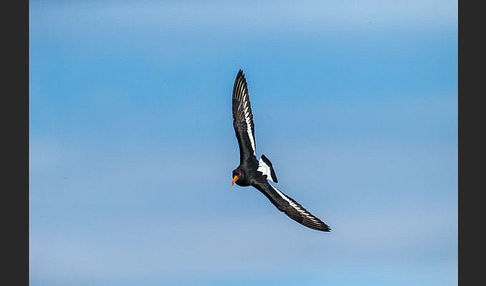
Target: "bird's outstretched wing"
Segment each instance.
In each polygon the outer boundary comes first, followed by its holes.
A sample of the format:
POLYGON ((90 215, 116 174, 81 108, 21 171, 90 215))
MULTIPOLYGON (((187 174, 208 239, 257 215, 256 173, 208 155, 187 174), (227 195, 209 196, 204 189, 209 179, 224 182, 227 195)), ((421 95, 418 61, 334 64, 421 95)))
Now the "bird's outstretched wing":
POLYGON ((239 69, 234 85, 232 99, 232 103, 233 123, 240 150, 240 162, 251 156, 255 156, 255 152, 256 148, 254 134, 254 126, 253 119, 246 80, 243 71, 239 69))
POLYGON ((259 180, 252 185, 260 191, 281 211, 285 213, 292 219, 309 228, 321 231, 330 232, 330 227, 319 219, 313 215, 293 199, 283 193, 273 186, 269 184, 267 180, 259 180))

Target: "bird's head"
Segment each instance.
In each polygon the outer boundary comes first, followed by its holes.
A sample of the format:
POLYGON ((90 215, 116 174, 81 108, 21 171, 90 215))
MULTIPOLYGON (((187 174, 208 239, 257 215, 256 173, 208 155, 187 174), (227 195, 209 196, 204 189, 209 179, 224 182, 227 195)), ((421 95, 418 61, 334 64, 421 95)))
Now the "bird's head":
POLYGON ((242 182, 240 181, 244 180, 244 172, 242 170, 236 169, 234 169, 232 175, 233 173, 233 177, 232 186, 233 186, 235 182, 242 182))

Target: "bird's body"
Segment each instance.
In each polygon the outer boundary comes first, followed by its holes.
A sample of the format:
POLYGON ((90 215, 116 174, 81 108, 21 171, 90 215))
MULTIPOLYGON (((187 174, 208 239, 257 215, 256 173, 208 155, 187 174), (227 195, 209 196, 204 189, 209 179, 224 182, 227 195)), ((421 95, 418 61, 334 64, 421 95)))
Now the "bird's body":
POLYGON ((234 84, 232 104, 233 114, 233 123, 240 150, 240 164, 233 172, 233 182, 242 187, 253 186, 261 192, 281 211, 287 214, 289 217, 303 225, 316 230, 325 231, 330 231, 330 227, 305 209, 297 202, 280 191, 267 181, 278 182, 274 169, 269 159, 262 154, 260 160, 257 160, 256 153, 256 147, 254 135, 254 126, 253 119, 246 80, 242 70, 239 70, 234 84))

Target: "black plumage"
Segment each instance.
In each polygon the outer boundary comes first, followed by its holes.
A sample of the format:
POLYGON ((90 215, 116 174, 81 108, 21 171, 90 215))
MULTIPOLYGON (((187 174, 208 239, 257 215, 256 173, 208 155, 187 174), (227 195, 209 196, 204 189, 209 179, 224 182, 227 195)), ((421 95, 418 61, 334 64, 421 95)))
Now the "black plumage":
POLYGON ((277 181, 276 175, 270 160, 263 154, 259 162, 256 157, 256 147, 254 135, 254 125, 246 79, 242 70, 239 70, 234 84, 232 100, 233 119, 233 123, 240 150, 240 164, 233 172, 233 182, 240 186, 253 186, 261 192, 281 211, 285 213, 292 219, 307 227, 317 230, 329 232, 330 230, 329 226, 313 215, 309 212, 293 199, 283 193, 268 182, 270 180, 276 183, 277 181))

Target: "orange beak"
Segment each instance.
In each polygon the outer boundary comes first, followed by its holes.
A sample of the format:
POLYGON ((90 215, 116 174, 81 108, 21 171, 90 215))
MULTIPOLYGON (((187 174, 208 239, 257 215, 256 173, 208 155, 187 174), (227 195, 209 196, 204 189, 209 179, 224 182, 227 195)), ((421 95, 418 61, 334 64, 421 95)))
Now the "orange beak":
POLYGON ((238 176, 235 175, 231 184, 233 188, 234 183, 238 180, 238 176))

